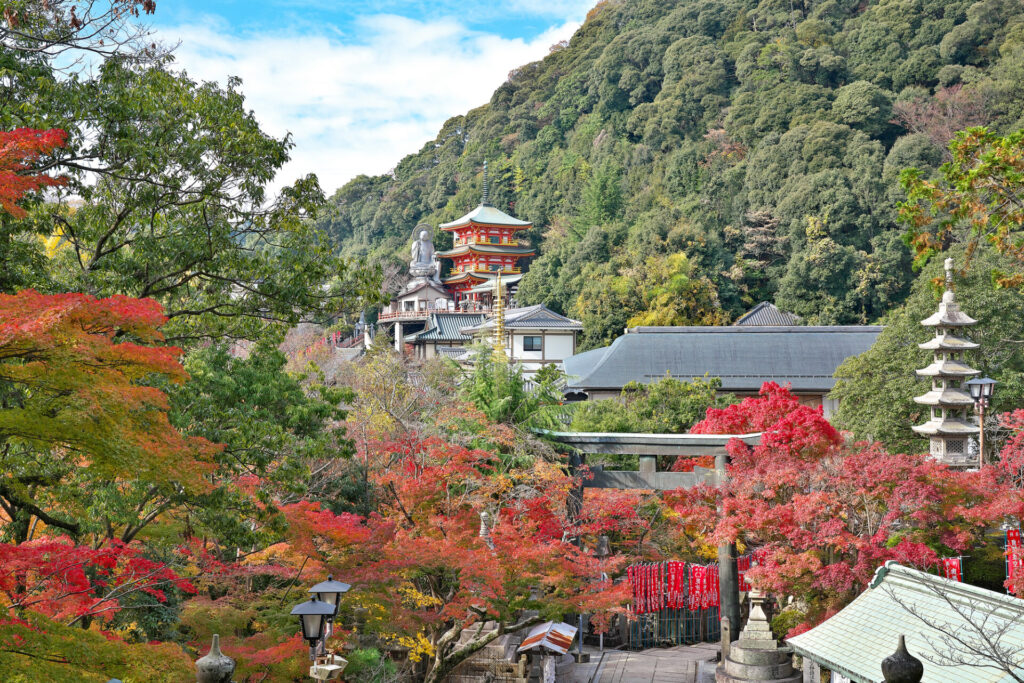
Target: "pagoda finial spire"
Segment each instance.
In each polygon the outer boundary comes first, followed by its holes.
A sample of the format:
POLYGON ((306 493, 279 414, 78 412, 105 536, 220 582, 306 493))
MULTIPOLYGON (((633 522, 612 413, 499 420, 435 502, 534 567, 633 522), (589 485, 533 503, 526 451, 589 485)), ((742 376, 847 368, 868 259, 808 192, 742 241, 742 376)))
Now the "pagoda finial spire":
POLYGON ((954 258, 949 257, 944 260, 945 276, 945 285, 947 291, 952 291, 953 287, 953 274, 954 258))
POLYGON ((483 188, 481 205, 485 206, 489 206, 489 191, 488 166, 486 158, 483 162, 483 188))
POLYGON ((504 304, 502 293, 501 271, 498 271, 495 281, 495 301, 494 305, 495 325, 495 335, 494 346, 496 355, 499 360, 505 360, 506 358, 504 345, 505 341, 505 325, 504 304))

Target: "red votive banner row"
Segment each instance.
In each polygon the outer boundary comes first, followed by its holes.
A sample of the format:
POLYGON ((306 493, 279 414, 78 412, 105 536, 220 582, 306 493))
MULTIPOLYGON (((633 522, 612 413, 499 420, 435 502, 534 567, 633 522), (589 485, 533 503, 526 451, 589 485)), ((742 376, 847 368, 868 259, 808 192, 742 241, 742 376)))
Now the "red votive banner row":
POLYGON ((644 614, 666 609, 684 609, 697 610, 718 607, 720 603, 720 589, 717 563, 701 565, 677 561, 637 564, 627 568, 627 575, 632 591, 633 600, 632 613, 644 614))

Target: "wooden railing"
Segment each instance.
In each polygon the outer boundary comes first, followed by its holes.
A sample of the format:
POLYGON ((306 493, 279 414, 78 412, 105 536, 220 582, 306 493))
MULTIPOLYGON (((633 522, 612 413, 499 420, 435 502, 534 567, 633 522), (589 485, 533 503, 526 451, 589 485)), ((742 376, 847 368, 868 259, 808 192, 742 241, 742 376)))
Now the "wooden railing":
POLYGON ((486 239, 475 238, 461 239, 456 238, 453 242, 454 246, 473 245, 507 246, 519 246, 519 240, 504 239, 498 242, 493 242, 486 239))
POLYGON ((486 313, 490 313, 492 309, 491 306, 469 301, 464 301, 452 307, 437 307, 431 306, 424 309, 399 311, 384 311, 379 314, 378 320, 383 321, 409 319, 423 319, 434 313, 473 312, 486 313))
POLYGON ((503 275, 512 274, 517 274, 522 272, 522 269, 518 267, 510 268, 505 268, 500 271, 494 270, 484 267, 472 267, 470 268, 456 268, 451 271, 452 274, 465 273, 490 273, 495 274, 499 272, 503 275))

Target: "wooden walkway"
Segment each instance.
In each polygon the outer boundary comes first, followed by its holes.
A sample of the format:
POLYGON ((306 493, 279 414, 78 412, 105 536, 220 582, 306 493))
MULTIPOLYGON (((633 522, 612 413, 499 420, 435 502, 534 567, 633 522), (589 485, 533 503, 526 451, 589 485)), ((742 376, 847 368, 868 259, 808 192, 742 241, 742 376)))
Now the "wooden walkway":
POLYGON ((592 651, 590 664, 577 664, 573 683, 713 683, 715 661, 718 654, 718 645, 706 643, 690 646, 680 646, 662 649, 650 649, 638 652, 607 650, 603 653, 592 651))

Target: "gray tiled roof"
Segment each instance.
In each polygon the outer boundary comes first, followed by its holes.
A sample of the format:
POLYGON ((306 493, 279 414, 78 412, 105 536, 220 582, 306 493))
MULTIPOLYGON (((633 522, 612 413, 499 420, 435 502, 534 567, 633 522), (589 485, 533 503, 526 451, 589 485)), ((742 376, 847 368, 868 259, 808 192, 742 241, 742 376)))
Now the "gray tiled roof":
MULTIPOLYGON (((549 309, 542 304, 505 310, 505 329, 554 329, 581 330, 583 325, 579 322, 561 315, 549 309)), ((495 325, 495 320, 493 316, 481 323, 471 326, 464 326, 463 331, 471 334, 477 332, 493 329, 495 325)))
POLYGON ((459 361, 465 360, 470 352, 469 349, 462 347, 443 347, 439 346, 435 348, 438 355, 448 357, 454 360, 459 361))
MULTIPOLYGON (((947 647, 939 627, 948 634, 960 629, 959 633, 977 641, 979 633, 968 624, 967 618, 984 625, 989 637, 997 633, 999 646, 1008 652, 1024 651, 1024 621, 1020 620, 1022 606, 1020 599, 912 569, 890 561, 877 571, 870 587, 842 610, 814 628, 786 641, 797 653, 857 682, 882 683, 881 662, 896 650, 899 636, 905 635, 908 652, 925 661, 923 683, 1002 683, 1014 680, 1008 673, 984 666, 941 666, 934 662, 947 647), (907 607, 913 609, 920 618, 909 612, 907 607)), ((953 645, 962 652, 964 647, 953 645)))
POLYGON ((430 341, 435 342, 452 341, 471 342, 471 337, 460 332, 460 328, 470 325, 478 324, 486 318, 484 313, 432 313, 425 330, 414 335, 415 341, 430 341))
POLYGON ((723 391, 757 391, 764 382, 790 383, 794 391, 828 392, 835 385, 833 374, 840 363, 847 358, 864 352, 873 344, 882 328, 874 326, 791 327, 725 326, 721 327, 638 327, 619 337, 610 346, 574 355, 563 361, 570 388, 582 390, 607 389, 616 390, 633 380, 647 384, 669 375, 685 380, 706 375, 721 378, 723 391))
POLYGON ((738 326, 787 326, 796 325, 800 318, 795 314, 783 311, 770 302, 761 302, 741 316, 734 324, 738 326))

